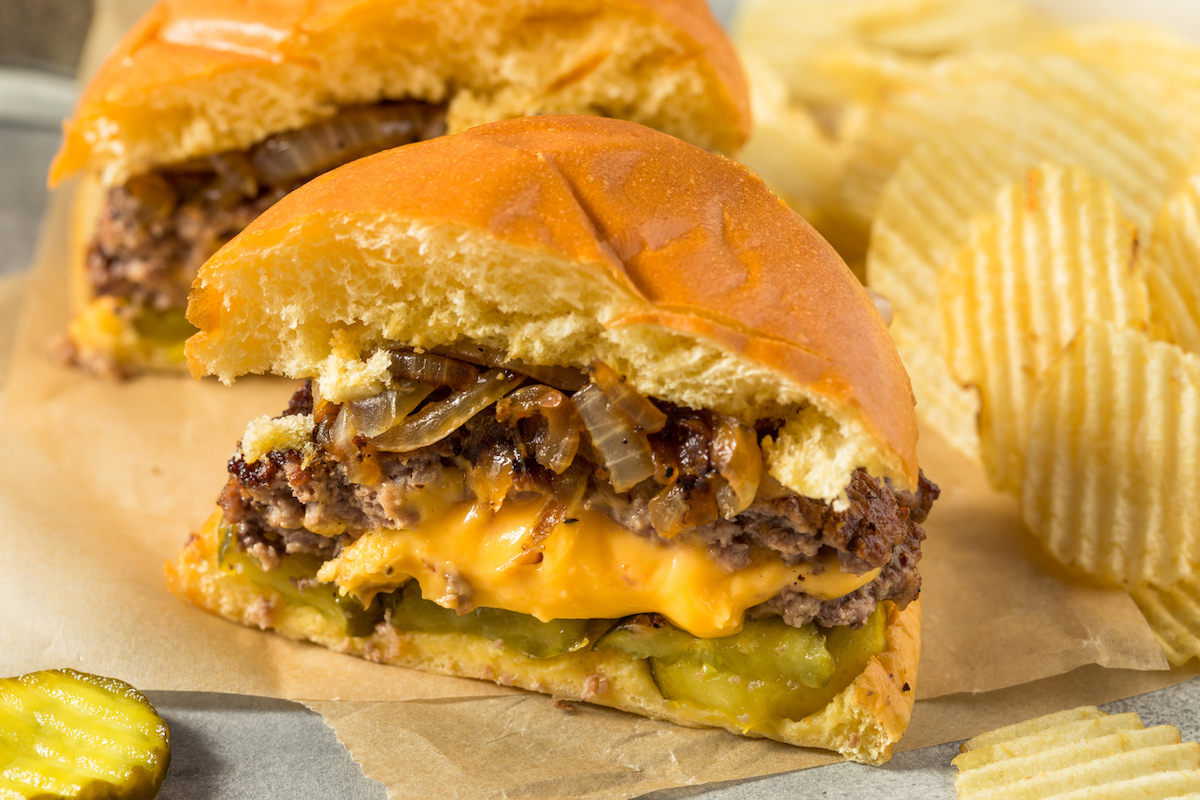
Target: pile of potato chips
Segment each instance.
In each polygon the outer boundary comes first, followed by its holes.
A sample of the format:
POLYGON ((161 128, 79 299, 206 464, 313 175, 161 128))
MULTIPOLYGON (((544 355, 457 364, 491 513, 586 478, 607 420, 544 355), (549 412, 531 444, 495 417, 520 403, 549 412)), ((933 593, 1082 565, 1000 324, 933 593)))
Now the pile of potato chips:
POLYGON ((751 80, 757 131, 741 158, 823 233, 871 288, 888 297, 894 309, 893 336, 911 376, 922 422, 982 463, 993 485, 1020 498, 1026 524, 1058 559, 1073 569, 1131 590, 1174 664, 1200 655, 1200 49, 1152 27, 1115 23, 1069 26, 1038 16, 1016 0, 743 0, 735 34, 751 80))
POLYGON ((1200 793, 1200 746, 1195 742, 1181 742, 1180 730, 1167 724, 1146 729, 1135 713, 1109 715, 1095 707, 1083 707, 1040 717, 983 734, 962 744, 962 754, 952 762, 960 770, 956 782, 958 797, 972 800, 1054 798, 1061 800, 1194 797, 1200 793))

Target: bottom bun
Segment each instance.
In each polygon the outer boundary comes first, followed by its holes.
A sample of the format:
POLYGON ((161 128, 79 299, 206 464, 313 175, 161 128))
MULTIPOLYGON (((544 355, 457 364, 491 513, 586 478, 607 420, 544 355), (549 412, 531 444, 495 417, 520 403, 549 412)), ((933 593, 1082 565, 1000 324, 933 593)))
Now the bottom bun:
POLYGON ((850 760, 877 765, 890 759, 892 746, 906 731, 914 702, 920 633, 919 601, 902 610, 886 602, 885 649, 870 658, 865 669, 820 711, 797 720, 779 718, 750 732, 732 724, 718 711, 664 698, 654 682, 646 661, 619 650, 585 650, 539 659, 525 657, 478 635, 400 631, 384 621, 369 636, 351 637, 313 607, 288 604, 281 595, 250 582, 241 573, 218 566, 221 514, 219 510, 190 538, 175 562, 166 564, 168 585, 177 596, 224 618, 375 661, 445 675, 481 679, 548 694, 561 699, 593 703, 691 727, 719 727, 741 735, 774 739, 789 744, 834 750, 850 760))

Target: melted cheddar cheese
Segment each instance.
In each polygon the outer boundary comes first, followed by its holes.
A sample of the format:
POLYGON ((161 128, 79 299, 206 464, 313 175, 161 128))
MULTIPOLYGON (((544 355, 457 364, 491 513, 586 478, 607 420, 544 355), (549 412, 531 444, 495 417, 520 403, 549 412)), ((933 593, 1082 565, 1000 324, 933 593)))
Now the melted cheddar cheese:
POLYGON ((841 572, 835 556, 790 568, 768 551, 756 552, 747 568, 731 573, 711 560, 703 544, 677 540, 666 543, 639 536, 598 511, 573 511, 574 521, 561 523, 536 545, 530 538, 546 500, 508 502, 494 512, 485 502, 428 503, 421 521, 408 528, 367 532, 321 568, 318 577, 367 602, 377 593, 399 588, 411 578, 418 580, 424 597, 451 608, 495 607, 532 615, 540 620, 620 617, 658 611, 680 628, 700 637, 728 636, 741 630, 745 611, 793 584, 812 596, 827 600, 844 596, 876 578, 878 569, 859 575, 841 572), (457 605, 468 591, 469 605, 457 605))

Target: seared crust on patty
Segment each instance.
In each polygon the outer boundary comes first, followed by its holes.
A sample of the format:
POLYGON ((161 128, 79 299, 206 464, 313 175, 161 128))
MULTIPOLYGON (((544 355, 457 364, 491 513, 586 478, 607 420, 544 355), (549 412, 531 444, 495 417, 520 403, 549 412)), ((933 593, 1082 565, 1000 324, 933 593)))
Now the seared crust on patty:
MULTIPOLYGON (((240 453, 229 462, 230 480, 220 498, 225 524, 232 526, 239 546, 270 570, 288 553, 306 553, 330 560, 362 533, 414 524, 404 498, 426 485, 435 483, 440 472, 456 470, 456 462, 487 449, 502 448, 508 459, 531 451, 518 425, 491 424, 488 411, 443 441, 414 453, 374 453, 384 480, 378 487, 353 483, 344 465, 322 449, 312 460, 295 449, 271 452, 249 465, 240 453), (309 529, 326 530, 332 527, 346 532, 320 536, 309 529)), ((795 628, 808 624, 861 626, 879 601, 891 600, 903 608, 918 597, 921 583, 917 568, 924 533, 919 525, 939 490, 922 476, 918 492, 905 498, 918 509, 915 515, 885 483, 859 470, 851 483, 849 508, 838 511, 826 503, 783 491, 776 497, 760 499, 733 519, 721 518, 679 534, 679 540, 702 542, 710 558, 732 573, 747 566, 754 549, 768 549, 790 566, 813 559, 825 548, 835 550, 844 570, 858 574, 881 568, 881 575, 848 596, 831 599, 815 598, 799 586, 789 587, 749 613, 753 618, 776 613, 795 628)), ((651 480, 620 496, 595 478, 582 500, 584 507, 597 508, 637 534, 666 543, 671 539, 655 530, 646 507, 659 487, 651 480)), ((529 459, 522 480, 508 488, 509 499, 528 491, 552 492, 550 474, 529 459)), ((312 413, 311 384, 305 383, 289 402, 288 415, 312 413)), ((464 485, 462 500, 474 497, 464 485)))

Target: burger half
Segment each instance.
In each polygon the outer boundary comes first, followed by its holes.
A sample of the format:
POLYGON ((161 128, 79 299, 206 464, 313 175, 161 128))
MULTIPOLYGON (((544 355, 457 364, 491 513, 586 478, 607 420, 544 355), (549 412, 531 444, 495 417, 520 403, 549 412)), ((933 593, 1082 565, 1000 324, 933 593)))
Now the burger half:
POLYGON ((497 123, 372 156, 323 175, 273 207, 200 269, 188 315, 200 332, 187 342, 191 370, 230 381, 244 374, 270 372, 306 380, 282 416, 251 421, 233 459, 217 511, 190 539, 167 575, 176 594, 227 618, 386 663, 498 682, 669 720, 832 749, 860 762, 881 763, 908 724, 918 663, 920 526, 938 492, 917 470, 913 394, 886 329, 869 297, 829 245, 746 169, 724 158, 632 123, 587 117, 543 117, 497 123))
POLYGON ((74 219, 75 312, 63 356, 91 372, 118 376, 140 368, 183 369, 183 342, 194 330, 184 319, 187 293, 199 265, 281 196, 320 173, 365 155, 498 119, 545 113, 593 114, 635 120, 712 150, 730 153, 744 140, 750 123, 745 86, 733 49, 703 0, 325 0, 160 0, 119 43, 84 92, 51 171, 52 183, 78 171, 86 174, 74 219))

